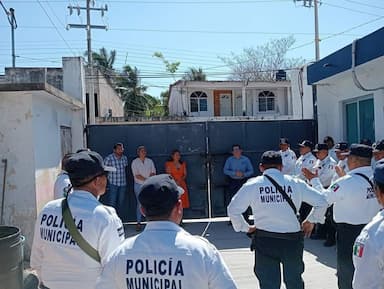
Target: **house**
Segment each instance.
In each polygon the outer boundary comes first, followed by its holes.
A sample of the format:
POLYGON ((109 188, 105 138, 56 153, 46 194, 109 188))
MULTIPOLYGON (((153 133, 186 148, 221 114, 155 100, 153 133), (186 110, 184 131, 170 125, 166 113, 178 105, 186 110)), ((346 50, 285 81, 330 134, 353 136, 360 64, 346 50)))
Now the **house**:
POLYGON ((316 85, 317 89, 318 123, 318 135, 320 140, 327 135, 333 136, 335 140, 344 140, 354 144, 364 138, 372 141, 384 138, 384 27, 344 47, 313 64, 308 67, 308 85, 316 85))
MULTIPOLYGON (((1 121, 0 134, 0 185, 2 191, 0 196, 1 208, 1 223, 19 227, 26 238, 24 249, 28 257, 31 246, 35 220, 42 207, 49 201, 53 199, 53 191, 54 183, 59 172, 62 156, 68 153, 87 146, 84 131, 88 120, 87 81, 86 71, 82 57, 64 57, 62 68, 5 68, 5 75, 0 77, 0 117, 1 121)), ((123 104, 120 98, 110 86, 107 80, 99 72, 95 86, 95 110, 102 116, 123 116, 123 104)))
POLYGON ((301 84, 305 83, 304 74, 301 70, 291 72, 291 80, 263 81, 251 81, 247 82, 239 81, 190 81, 180 80, 170 86, 169 110, 170 116, 185 116, 191 119, 211 118, 220 119, 235 119, 233 118, 259 120, 266 119, 270 120, 279 119, 313 119, 312 98, 311 87, 301 84))

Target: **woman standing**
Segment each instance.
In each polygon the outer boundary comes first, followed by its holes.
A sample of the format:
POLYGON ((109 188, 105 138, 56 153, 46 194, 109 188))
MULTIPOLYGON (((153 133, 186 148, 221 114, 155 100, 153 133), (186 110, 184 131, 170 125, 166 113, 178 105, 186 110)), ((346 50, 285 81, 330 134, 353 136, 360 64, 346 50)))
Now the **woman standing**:
POLYGON ((182 187, 184 190, 184 194, 181 195, 181 197, 183 208, 189 208, 190 206, 187 185, 186 186, 186 181, 187 171, 186 162, 181 160, 181 155, 179 150, 175 149, 171 153, 169 160, 165 163, 165 167, 166 173, 170 174, 174 179, 178 186, 182 187))

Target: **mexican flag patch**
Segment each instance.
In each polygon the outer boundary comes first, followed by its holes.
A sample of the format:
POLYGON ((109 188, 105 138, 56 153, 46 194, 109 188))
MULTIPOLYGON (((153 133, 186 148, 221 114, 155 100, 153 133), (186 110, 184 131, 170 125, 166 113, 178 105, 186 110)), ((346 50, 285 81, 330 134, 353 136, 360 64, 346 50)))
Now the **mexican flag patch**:
POLYGON ((363 255, 364 248, 364 244, 358 243, 357 242, 354 244, 353 251, 353 255, 358 257, 362 257, 363 255))
POLYGON ((331 187, 331 189, 334 193, 335 192, 339 189, 340 186, 336 183, 337 184, 333 184, 331 187))

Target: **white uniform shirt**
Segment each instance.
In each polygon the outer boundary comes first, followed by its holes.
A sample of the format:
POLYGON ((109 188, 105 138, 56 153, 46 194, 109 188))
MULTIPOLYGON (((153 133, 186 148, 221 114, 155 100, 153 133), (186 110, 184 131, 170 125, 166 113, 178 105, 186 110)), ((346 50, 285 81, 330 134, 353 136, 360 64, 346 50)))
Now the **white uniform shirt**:
POLYGON ((58 176, 55 182, 54 187, 54 199, 56 199, 63 198, 67 188, 68 189, 69 189, 71 185, 71 183, 68 174, 64 171, 62 171, 58 176))
POLYGON ((40 213, 36 223, 31 255, 31 267, 36 270, 40 279, 46 287, 53 289, 65 289, 72 288, 91 289, 95 288, 96 279, 100 274, 102 266, 105 264, 107 256, 123 242, 124 238, 124 230, 121 221, 112 207, 104 207, 90 192, 76 190, 68 196, 68 203, 76 225, 81 234, 88 243, 97 250, 101 258, 101 264, 94 260, 79 248, 65 227, 62 217, 61 199, 52 201, 47 204, 40 213))
POLYGON ((369 224, 365 226, 355 242, 353 249, 353 261, 355 269, 353 281, 353 289, 384 289, 384 210, 381 210, 372 220, 369 224))
POLYGON ((236 288, 234 281, 218 250, 204 238, 191 235, 173 222, 165 221, 149 222, 142 233, 128 239, 113 253, 105 266, 96 286, 97 289, 157 288, 196 289, 231 289, 236 288), (148 284, 147 288, 144 284, 148 284))
POLYGON ((307 180, 306 179, 302 172, 302 169, 305 168, 311 171, 313 171, 313 168, 315 163, 317 159, 316 158, 312 153, 313 152, 309 152, 303 155, 302 155, 297 159, 295 167, 295 177, 297 177, 303 180, 307 180))
POLYGON ((335 172, 336 161, 328 155, 327 157, 322 160, 318 159, 316 161, 314 166, 314 170, 317 171, 318 175, 319 178, 323 187, 326 188, 330 186, 332 182, 335 172))
POLYGON ((282 158, 282 162, 283 166, 282 171, 283 174, 292 175, 295 173, 295 166, 297 157, 296 156, 295 152, 289 148, 285 151, 280 150, 280 151, 282 158))
MULTIPOLYGON (((263 176, 258 176, 247 181, 232 199, 228 207, 228 215, 232 222, 233 227, 236 232, 248 232, 249 228, 249 224, 243 218, 242 214, 250 205, 254 216, 254 223, 256 228, 271 232, 282 233, 290 233, 300 231, 300 225, 292 209, 275 187, 268 179, 263 176)), ((271 176, 285 191, 291 198, 298 212, 302 202, 304 201, 316 207, 320 206, 327 207, 327 203, 324 196, 301 180, 290 176, 284 175, 277 169, 272 168, 265 170, 264 174, 271 176)), ((323 223, 324 221, 324 215, 312 215, 309 221, 323 223)))
POLYGON ((135 177, 136 175, 140 175, 144 177, 144 178, 148 178, 151 174, 156 174, 156 170, 153 162, 151 159, 147 158, 144 159, 144 163, 140 158, 137 158, 132 161, 131 166, 132 173, 134 177, 134 181, 134 182, 138 184, 142 184, 145 182, 141 180, 140 180, 135 177))
POLYGON ((344 223, 356 225, 366 224, 376 215, 380 208, 372 187, 364 178, 355 173, 361 173, 370 178, 372 177, 372 170, 370 166, 356 168, 348 172, 348 174, 343 177, 338 179, 330 188, 326 190, 322 188, 319 178, 315 178, 310 181, 313 187, 324 192, 329 205, 334 205, 333 212, 334 219, 336 223, 344 223))

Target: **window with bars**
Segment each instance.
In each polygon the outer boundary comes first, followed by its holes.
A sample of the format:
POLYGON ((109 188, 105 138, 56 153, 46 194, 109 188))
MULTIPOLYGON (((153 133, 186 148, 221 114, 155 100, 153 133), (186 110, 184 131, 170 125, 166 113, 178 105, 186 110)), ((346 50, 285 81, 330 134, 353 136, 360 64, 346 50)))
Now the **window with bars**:
POLYGON ((259 108, 259 112, 274 112, 275 110, 275 96, 273 92, 269 91, 263 91, 259 93, 258 98, 259 108))
POLYGON ((191 112, 204 112, 208 111, 208 107, 207 94, 201 91, 194 91, 190 96, 190 102, 191 112))

